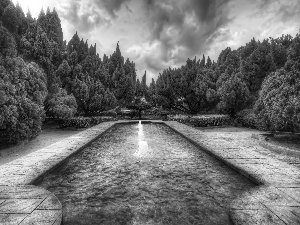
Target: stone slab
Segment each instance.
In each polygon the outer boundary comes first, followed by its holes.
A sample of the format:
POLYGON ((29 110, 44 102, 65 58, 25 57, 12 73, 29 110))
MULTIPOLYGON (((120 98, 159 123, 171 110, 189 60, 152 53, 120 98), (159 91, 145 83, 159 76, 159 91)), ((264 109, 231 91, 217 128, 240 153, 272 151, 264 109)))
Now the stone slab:
POLYGON ((60 210, 35 210, 35 211, 28 215, 20 224, 21 225, 42 225, 53 225, 56 221, 58 218, 62 216, 62 211, 60 210))
POLYGON ((267 206, 267 208, 268 208, 275 214, 285 223, 289 225, 299 225, 300 223, 300 208, 298 207, 293 207, 275 206, 267 206))
POLYGON ((288 163, 275 159, 268 155, 262 154, 265 150, 259 144, 260 138, 252 139, 248 138, 241 139, 237 138, 235 134, 226 133, 217 135, 209 133, 202 132, 186 125, 173 121, 166 121, 165 123, 174 130, 186 137, 201 148, 226 164, 233 168, 259 185, 264 185, 243 194, 233 201, 230 207, 231 218, 234 224, 264 225, 273 224, 300 224, 299 220, 300 210, 299 212, 300 192, 300 169, 288 163))
POLYGON ((10 213, 27 214, 32 213, 37 206, 40 205, 43 200, 44 199, 6 199, 0 206, 0 214, 10 213))
POLYGON ((237 225, 286 225, 278 216, 271 211, 267 209, 263 210, 260 209, 256 210, 233 210, 231 216, 232 221, 237 225))
POLYGON ((2 214, 0 212, 0 224, 7 225, 14 225, 18 224, 25 219, 28 215, 29 214, 6 214, 8 213, 2 214))
POLYGON ((62 207, 60 202, 53 194, 48 191, 30 184, 53 168, 61 163, 73 154, 81 149, 92 141, 112 126, 117 122, 105 122, 75 135, 62 140, 47 147, 36 151, 6 164, 0 166, 0 224, 11 225, 9 224, 32 225, 60 225, 62 221, 62 207))

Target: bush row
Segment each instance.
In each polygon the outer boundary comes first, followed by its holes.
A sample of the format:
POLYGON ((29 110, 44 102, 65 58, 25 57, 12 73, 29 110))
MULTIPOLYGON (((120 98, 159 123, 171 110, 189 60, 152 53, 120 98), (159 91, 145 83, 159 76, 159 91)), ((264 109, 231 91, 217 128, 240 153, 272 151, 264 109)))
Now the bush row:
POLYGON ((173 116, 168 116, 168 120, 175 121, 189 125, 195 127, 200 127, 217 126, 230 125, 232 124, 232 120, 230 116, 226 115, 206 116, 196 116, 180 115, 177 115, 173 116))
POLYGON ((70 127, 81 128, 85 128, 89 127, 93 125, 96 125, 103 122, 110 121, 115 121, 116 119, 112 117, 105 117, 96 116, 92 117, 76 117, 68 119, 63 119, 59 126, 62 128, 70 127))

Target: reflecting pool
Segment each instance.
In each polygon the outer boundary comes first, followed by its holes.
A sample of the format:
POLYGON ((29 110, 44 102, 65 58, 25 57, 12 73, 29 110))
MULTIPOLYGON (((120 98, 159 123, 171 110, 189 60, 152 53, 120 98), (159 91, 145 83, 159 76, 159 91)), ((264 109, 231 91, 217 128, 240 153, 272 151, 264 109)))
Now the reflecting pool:
POLYGON ((231 201, 242 192, 255 186, 252 182, 247 179, 198 148, 163 124, 139 124, 125 125, 117 124, 105 134, 73 157, 64 164, 49 174, 38 184, 54 193, 60 200, 63 206, 63 218, 64 224, 83 224, 87 225, 96 224, 131 224, 135 225, 146 224, 181 224, 185 225, 192 224, 230 224, 228 207, 231 201))

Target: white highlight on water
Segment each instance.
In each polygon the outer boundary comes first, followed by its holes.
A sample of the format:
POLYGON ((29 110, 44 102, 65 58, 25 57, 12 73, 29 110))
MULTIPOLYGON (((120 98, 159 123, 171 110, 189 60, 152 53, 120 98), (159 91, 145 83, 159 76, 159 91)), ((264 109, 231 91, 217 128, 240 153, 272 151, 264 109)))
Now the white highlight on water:
POLYGON ((145 139, 143 128, 143 126, 141 122, 142 121, 139 121, 138 128, 139 129, 138 132, 138 148, 136 152, 134 154, 135 157, 147 157, 147 155, 149 151, 149 149, 147 141, 145 139))

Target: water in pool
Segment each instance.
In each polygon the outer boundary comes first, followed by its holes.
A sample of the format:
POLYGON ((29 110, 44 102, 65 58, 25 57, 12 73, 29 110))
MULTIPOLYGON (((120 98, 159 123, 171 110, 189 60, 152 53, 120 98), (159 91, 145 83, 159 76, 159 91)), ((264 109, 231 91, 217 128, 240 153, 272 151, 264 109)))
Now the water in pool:
POLYGON ((74 225, 119 224, 146 225, 181 224, 186 225, 193 224, 218 225, 230 224, 228 205, 235 197, 247 189, 254 187, 253 183, 198 148, 163 124, 137 124, 123 125, 119 124, 115 126, 89 146, 73 157, 64 164, 43 178, 39 185, 54 193, 59 199, 63 206, 63 224, 74 225))

